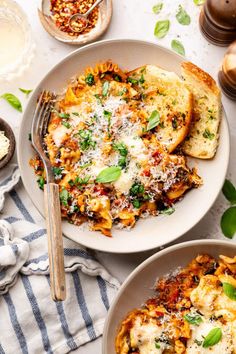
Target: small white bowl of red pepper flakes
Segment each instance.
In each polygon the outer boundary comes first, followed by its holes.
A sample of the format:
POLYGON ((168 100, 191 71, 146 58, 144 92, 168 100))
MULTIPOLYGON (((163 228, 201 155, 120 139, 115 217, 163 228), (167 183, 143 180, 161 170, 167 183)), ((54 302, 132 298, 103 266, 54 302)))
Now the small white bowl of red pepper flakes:
POLYGON ((108 29, 112 14, 112 0, 105 0, 92 11, 88 18, 88 24, 82 32, 77 33, 72 31, 69 26, 69 20, 71 16, 77 13, 84 14, 88 11, 90 7, 94 4, 95 0, 82 0, 78 1, 68 0, 42 0, 41 9, 38 10, 40 20, 43 26, 48 33, 56 39, 65 43, 77 45, 82 45, 96 40, 108 29))

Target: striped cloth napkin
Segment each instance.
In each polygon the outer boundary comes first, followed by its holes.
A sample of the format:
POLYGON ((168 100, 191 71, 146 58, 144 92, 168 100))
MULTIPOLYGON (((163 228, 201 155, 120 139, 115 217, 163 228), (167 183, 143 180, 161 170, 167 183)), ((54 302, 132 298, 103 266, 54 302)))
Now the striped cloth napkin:
MULTIPOLYGON (((68 353, 89 341, 93 340, 102 334, 105 316, 112 300, 119 286, 118 281, 111 276, 96 260, 88 251, 69 239, 64 238, 64 248, 67 294, 67 299, 63 302, 55 302, 51 300, 46 237, 43 220, 31 204, 22 186, 9 192, 9 198, 6 198, 3 216, 0 221, 0 354, 36 354, 46 353, 61 354, 68 353), (36 225, 35 220, 40 221, 36 225)), ((19 179, 19 172, 17 166, 11 164, 8 168, 8 177, 0 175, 0 200, 4 200, 3 196, 5 192, 10 190, 19 179), (11 173, 12 178, 8 178, 11 173)))

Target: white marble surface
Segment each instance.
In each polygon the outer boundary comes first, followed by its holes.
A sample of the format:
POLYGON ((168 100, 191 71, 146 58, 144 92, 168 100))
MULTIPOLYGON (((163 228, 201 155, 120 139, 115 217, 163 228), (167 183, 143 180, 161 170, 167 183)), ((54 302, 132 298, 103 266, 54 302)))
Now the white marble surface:
MULTIPOLYGON (((179 39, 184 44, 187 58, 195 63, 210 73, 213 77, 217 78, 217 74, 226 49, 209 44, 202 36, 198 27, 198 15, 201 8, 194 5, 193 0, 163 0, 164 7, 160 14, 156 15, 152 13, 152 6, 160 0, 113 0, 114 11, 112 20, 109 29, 103 38, 131 38, 149 40, 170 48, 171 39, 179 39), (160 40, 156 39, 153 34, 155 24, 158 19, 165 19, 168 18, 171 20, 171 26, 168 35, 164 38, 160 40), (177 23, 175 16, 179 4, 183 5, 191 16, 191 24, 188 26, 183 26, 177 23)), ((31 24, 36 46, 34 59, 29 69, 20 77, 9 83, 0 83, 0 95, 5 92, 10 92, 16 94, 21 100, 24 107, 28 103, 23 93, 19 92, 18 88, 21 87, 29 89, 34 88, 47 72, 66 55, 77 48, 63 44, 50 37, 43 29, 38 18, 37 11, 37 6, 40 0, 17 0, 27 14, 31 24)), ((127 276, 141 261, 155 251, 143 254, 125 255, 112 255, 99 253, 98 257, 114 275, 116 275, 122 282, 127 276)), ((221 194, 216 203, 212 209, 199 224, 180 239, 185 240, 192 238, 209 237, 215 237, 224 238, 219 233, 219 215, 225 203, 221 194)), ((230 126, 231 133, 233 138, 234 148, 231 153, 231 165, 230 174, 233 181, 236 182, 236 177, 233 160, 235 155, 236 137, 236 103, 223 96, 223 102, 230 126)), ((13 109, 5 102, 1 99, 0 104, 0 116, 9 122, 17 135, 22 115, 13 109)), ((99 339, 78 349, 75 353, 82 354, 101 353, 101 337, 99 339)))

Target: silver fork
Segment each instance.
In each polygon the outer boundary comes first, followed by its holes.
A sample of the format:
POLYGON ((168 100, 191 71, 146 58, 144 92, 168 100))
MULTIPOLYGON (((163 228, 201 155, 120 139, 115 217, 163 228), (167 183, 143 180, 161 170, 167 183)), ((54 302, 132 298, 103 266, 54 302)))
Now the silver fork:
POLYGON ((51 163, 44 150, 44 137, 46 133, 50 117, 53 95, 46 91, 43 91, 40 95, 33 118, 31 130, 32 145, 40 157, 43 162, 46 174, 46 180, 47 182, 44 187, 44 197, 45 215, 47 228, 48 250, 50 274, 50 278, 51 296, 54 301, 60 301, 65 300, 66 296, 65 271, 64 268, 64 255, 62 234, 61 221, 61 214, 59 192, 59 186, 54 181, 54 175, 52 169, 51 163))

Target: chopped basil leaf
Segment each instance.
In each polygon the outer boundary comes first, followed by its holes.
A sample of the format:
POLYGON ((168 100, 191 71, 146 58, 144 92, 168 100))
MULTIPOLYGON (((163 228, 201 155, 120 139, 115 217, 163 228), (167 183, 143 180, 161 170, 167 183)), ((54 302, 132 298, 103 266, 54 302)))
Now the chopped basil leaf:
POLYGON ((114 80, 118 82, 121 82, 122 81, 120 76, 116 74, 114 77, 114 80))
POLYGON ((168 20, 160 20, 162 21, 158 21, 155 26, 154 33, 155 36, 160 39, 164 37, 165 37, 165 36, 169 30, 170 26, 170 21, 168 20))
POLYGON ((184 314, 184 318, 188 323, 199 326, 202 321, 203 321, 201 316, 197 314, 193 314, 189 313, 185 315, 184 314))
POLYGON ((79 116, 79 113, 77 112, 72 112, 73 115, 78 116, 79 116))
POLYGON ((236 301, 236 288, 232 285, 229 283, 225 283, 227 282, 223 283, 223 290, 226 296, 232 300, 236 301))
POLYGON ((170 215, 174 213, 175 212, 175 208, 174 207, 170 207, 166 209, 160 211, 160 214, 170 215))
POLYGON ((218 343, 221 340, 222 336, 222 331, 221 329, 216 327, 217 328, 213 328, 204 339, 203 344, 202 343, 203 348, 206 348, 211 347, 218 343))
POLYGON ((131 77, 128 77, 127 79, 127 83, 128 82, 135 85, 139 83, 139 80, 131 77))
POLYGON ((161 11, 163 7, 163 3, 161 2, 159 3, 158 3, 152 7, 152 10, 154 14, 157 14, 161 12, 159 11, 161 11))
POLYGON ((44 189, 45 179, 41 176, 40 176, 37 181, 39 188, 43 190, 44 189))
POLYGON ((172 126, 175 131, 178 127, 178 122, 175 116, 172 120, 172 126))
POLYGON ((103 112, 104 117, 108 119, 109 118, 111 118, 112 114, 112 112, 105 110, 103 112))
POLYGON ((140 209, 141 203, 138 199, 134 199, 132 202, 133 206, 138 209, 139 207, 140 209))
POLYGON ((25 94, 27 96, 34 90, 30 89, 27 89, 19 88, 19 90, 25 94))
POLYGON ((121 174, 121 168, 117 166, 110 166, 101 171, 98 175, 95 181, 99 183, 108 183, 116 181, 120 176, 121 174))
POLYGON ((56 177, 61 177, 62 175, 63 168, 57 167, 53 166, 55 167, 52 167, 53 172, 56 177))
POLYGON ((231 181, 226 179, 223 187, 222 191, 226 199, 232 204, 236 204, 236 189, 232 183, 231 182, 231 181))
POLYGON ((144 193, 144 186, 140 183, 134 183, 131 187, 129 191, 129 194, 132 196, 136 196, 144 193))
POLYGON ((203 137, 210 140, 213 140, 215 136, 215 134, 210 132, 209 129, 205 129, 204 134, 203 132, 203 137))
POLYGON ((109 82, 107 81, 106 80, 103 84, 102 89, 102 96, 104 96, 104 97, 108 95, 109 86, 110 86, 109 82))
POLYGON ((60 113, 57 115, 61 118, 65 119, 69 119, 70 118, 70 114, 66 113, 62 112, 64 113, 60 113))
POLYGON ((139 83, 142 84, 145 82, 144 76, 142 73, 141 76, 139 80, 139 83))
POLYGON ((121 156, 118 161, 118 166, 120 166, 123 170, 126 166, 126 157, 125 156, 121 156))
POLYGON ((154 128, 160 124, 160 116, 157 110, 154 110, 151 114, 149 118, 148 119, 147 131, 148 131, 154 128))
POLYGON ((68 130, 71 126, 70 123, 65 121, 62 121, 62 125, 66 127, 68 130))
POLYGON ((179 54, 184 56, 185 54, 185 50, 183 45, 180 41, 176 40, 172 40, 171 44, 171 48, 176 52, 179 54))
POLYGON ((176 18, 179 23, 183 25, 189 25, 191 21, 191 18, 190 17, 185 10, 180 4, 178 10, 178 11, 176 15, 176 18))
POLYGON ((70 199, 70 195, 68 191, 66 190, 68 189, 63 189, 60 193, 60 200, 63 205, 66 206, 68 205, 68 200, 70 199))
POLYGON ((6 93, 2 95, 1 94, 0 98, 2 98, 6 100, 11 106, 20 112, 22 112, 22 106, 20 100, 14 95, 10 93, 6 93))
POLYGON ((121 143, 115 143, 113 144, 113 148, 120 153, 120 155, 125 157, 126 155, 127 157, 128 151, 128 150, 126 146, 123 142, 119 142, 121 143))
POLYGON ((94 75, 90 73, 90 74, 87 75, 85 79, 86 84, 90 86, 94 85, 95 81, 94 79, 94 75))
POLYGON ((155 341, 155 347, 156 349, 160 349, 161 347, 162 346, 158 343, 160 342, 155 341))
POLYGON ((236 231, 236 207, 231 207, 227 209, 222 216, 221 221, 221 228, 224 235, 228 238, 232 239, 236 231))
POLYGON ((88 130, 79 130, 79 132, 78 133, 81 139, 80 143, 80 147, 82 151, 88 150, 91 146, 91 148, 95 148, 96 142, 95 143, 92 139, 92 135, 90 131, 88 130))

